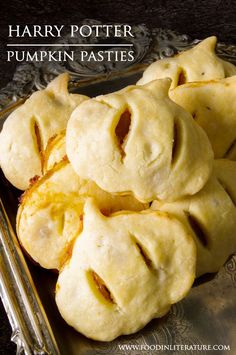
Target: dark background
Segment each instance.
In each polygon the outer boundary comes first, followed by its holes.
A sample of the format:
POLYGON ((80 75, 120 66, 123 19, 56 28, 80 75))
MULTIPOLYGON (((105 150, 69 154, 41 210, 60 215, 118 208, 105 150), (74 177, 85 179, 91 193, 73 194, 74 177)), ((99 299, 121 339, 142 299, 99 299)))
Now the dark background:
MULTIPOLYGON (((1 2, 0 15, 0 88, 4 87, 12 78, 16 64, 6 62, 6 45, 8 42, 8 24, 15 24, 27 25, 34 24, 63 24, 67 25, 79 23, 82 20, 87 18, 100 20, 106 23, 112 22, 134 24, 144 23, 151 28, 156 27, 167 28, 183 34, 189 35, 193 38, 201 39, 211 35, 216 35, 220 41, 236 44, 236 0, 187 0, 183 1, 163 0, 158 1, 152 0, 148 1, 142 0, 99 0, 91 1, 87 0, 79 1, 71 1, 59 0, 55 2, 51 0, 35 1, 9 0, 1 2)), ((10 342, 11 332, 5 313, 0 303, 0 354, 8 355, 15 354, 16 348, 14 344, 10 342)))
MULTIPOLYGON (((8 0, 1 1, 0 16, 0 60, 1 64, 0 71, 1 77, 0 88, 5 86, 11 78, 16 64, 6 62, 6 43, 11 41, 8 38, 8 24, 63 24, 67 25, 72 24, 76 24, 80 21, 86 18, 101 20, 105 23, 113 22, 134 24, 143 23, 150 27, 161 27, 171 29, 180 33, 184 33, 199 39, 215 34, 222 41, 234 43, 236 40, 236 0, 188 0, 182 1, 176 0, 158 1, 152 0, 148 1, 142 0, 97 0, 93 1, 89 0, 72 1, 58 0, 57 1, 47 0, 35 1, 8 0)), ((16 42, 25 42, 25 38, 19 39, 16 42)))

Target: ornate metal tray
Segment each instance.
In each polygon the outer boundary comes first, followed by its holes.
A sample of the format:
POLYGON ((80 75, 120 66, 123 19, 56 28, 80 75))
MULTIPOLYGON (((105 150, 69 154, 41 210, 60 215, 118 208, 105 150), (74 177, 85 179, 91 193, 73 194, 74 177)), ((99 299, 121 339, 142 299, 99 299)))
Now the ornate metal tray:
MULTIPOLYGON (((121 337, 111 343, 101 343, 90 340, 76 332, 64 322, 57 309, 54 300, 54 290, 56 279, 56 275, 37 267, 23 255, 15 235, 15 217, 20 192, 13 188, 1 174, 0 183, 0 294, 12 328, 12 336, 11 340, 17 344, 17 353, 34 354, 99 355, 104 354, 152 354, 156 353, 171 354, 213 354, 217 348, 219 354, 236 353, 236 257, 231 257, 217 275, 206 276, 197 281, 187 297, 179 303, 173 306, 169 314, 163 318, 154 320, 141 331, 131 336, 121 337)), ((132 26, 136 36, 132 40, 133 48, 135 52, 135 60, 131 63, 123 62, 97 64, 93 62, 83 64, 77 61, 62 64, 46 62, 42 63, 24 63, 18 66, 12 80, 5 88, 0 90, 1 125, 9 112, 21 103, 34 90, 43 88, 53 77, 66 70, 71 74, 70 90, 92 96, 116 90, 129 84, 135 83, 141 75, 143 68, 156 59, 172 55, 177 52, 189 48, 198 42, 182 35, 158 28, 151 31, 144 25, 132 26)), ((218 54, 223 58, 236 63, 236 46, 220 43, 217 48, 218 54)), ((72 42, 69 36, 62 39, 58 44, 57 50, 63 50, 59 43, 67 43, 69 47, 72 42)), ((99 43, 97 38, 90 38, 91 43, 99 43)), ((92 20, 85 20, 85 23, 100 23, 92 20)), ((74 38, 73 41, 80 44, 81 38, 74 38)), ((105 38, 105 33, 104 38, 100 37, 99 41, 103 42, 105 38)), ((114 43, 113 49, 119 50, 114 43)), ((92 48, 96 51, 97 47, 92 48)))

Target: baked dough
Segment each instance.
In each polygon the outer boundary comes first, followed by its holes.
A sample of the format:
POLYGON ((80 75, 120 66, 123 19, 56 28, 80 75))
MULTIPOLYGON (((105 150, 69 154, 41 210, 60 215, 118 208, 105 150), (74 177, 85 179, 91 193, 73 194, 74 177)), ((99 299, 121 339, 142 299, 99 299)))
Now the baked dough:
POLYGON ((180 53, 173 57, 160 60, 153 63, 144 71, 143 76, 138 82, 137 84, 142 85, 154 80, 167 77, 172 79, 171 89, 188 82, 221 79, 236 74, 236 67, 232 64, 219 58, 215 53, 215 48, 217 39, 214 35, 204 40, 189 50, 180 53))
POLYGON ((122 334, 134 333, 144 326, 153 318, 163 316, 169 309, 171 305, 184 297, 192 285, 195 275, 195 243, 178 220, 164 213, 152 211, 137 213, 120 212, 108 217, 103 216, 92 201, 88 200, 85 205, 84 226, 83 231, 76 240, 71 257, 60 272, 56 289, 56 302, 62 316, 69 325, 90 338, 102 341, 110 341, 122 334))
POLYGON ((131 196, 120 197, 109 194, 98 187, 95 183, 83 180, 75 173, 66 158, 57 164, 40 179, 33 184, 24 194, 17 215, 17 235, 23 247, 32 258, 44 268, 53 269, 59 269, 70 251, 75 237, 81 232, 82 224, 84 202, 88 196, 94 197, 103 213, 109 214, 115 211, 124 210, 141 210, 149 207, 141 203, 136 200, 131 196))
POLYGON ((0 137, 0 165, 6 177, 13 185, 24 191, 29 185, 29 180, 36 175, 40 176, 42 174, 43 152, 48 142, 49 138, 66 128, 66 124, 73 109, 88 97, 80 95, 68 93, 67 86, 69 77, 66 73, 60 75, 50 83, 45 90, 35 92, 31 96, 22 106, 17 109, 9 116, 4 124, 0 137))
POLYGON ((236 251, 236 187, 235 183, 236 179, 236 162, 222 159, 214 161, 214 174, 202 190, 193 196, 173 203, 163 203, 155 201, 152 205, 152 209, 156 209, 170 213, 177 217, 188 227, 192 234, 197 246, 197 276, 207 273, 217 272, 231 254, 236 251))
POLYGON ((85 101, 72 113, 68 123, 66 135, 66 147, 68 157, 75 171, 83 178, 93 180, 103 189, 112 193, 124 194, 131 192, 139 201, 148 202, 156 198, 173 200, 185 195, 196 193, 204 186, 211 172, 213 157, 213 153, 205 132, 195 123, 190 114, 186 112, 179 106, 169 99, 168 94, 170 79, 163 79, 154 81, 144 86, 130 86, 120 91, 85 101))
POLYGON ((171 99, 192 114, 196 122, 204 129, 208 136, 212 145, 215 156, 215 158, 226 158, 236 160, 236 76, 232 76, 232 77, 216 81, 190 83, 188 84, 182 85, 169 92, 171 99))

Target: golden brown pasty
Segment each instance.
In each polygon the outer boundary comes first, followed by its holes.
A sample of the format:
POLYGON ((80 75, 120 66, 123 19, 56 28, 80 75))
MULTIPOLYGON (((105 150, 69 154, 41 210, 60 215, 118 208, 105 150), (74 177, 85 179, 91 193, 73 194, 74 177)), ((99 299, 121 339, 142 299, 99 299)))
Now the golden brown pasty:
POLYGON ((43 153, 50 138, 54 135, 65 129, 70 115, 76 106, 86 99, 87 97, 75 94, 69 94, 67 87, 69 77, 66 73, 60 75, 50 83, 45 90, 35 92, 31 96, 22 106, 17 109, 9 116, 4 124, 0 137, 0 165, 6 177, 13 185, 24 191, 29 185, 29 180, 36 175, 42 175, 43 153))
POLYGON ((32 258, 43 267, 50 269, 59 269, 70 251, 75 237, 80 233, 82 226, 84 202, 89 197, 94 197, 99 207, 104 214, 109 214, 115 211, 126 210, 138 211, 147 208, 147 206, 137 201, 131 196, 114 196, 100 189, 95 183, 83 180, 73 170, 66 158, 55 165, 40 179, 33 184, 24 194, 17 215, 17 235, 23 247, 32 258))
POLYGON ((121 212, 107 217, 101 214, 93 202, 88 200, 85 205, 84 225, 83 231, 76 240, 71 257, 60 272, 56 290, 56 302, 62 316, 69 325, 90 338, 102 341, 110 341, 122 334, 134 333, 144 326, 153 318, 163 316, 169 309, 171 305, 184 297, 192 285, 195 275, 195 243, 182 224, 176 219, 163 212, 150 211, 138 213, 121 212))
POLYGON ((188 82, 221 79, 236 74, 236 67, 232 64, 219 58, 215 52, 215 48, 217 39, 214 35, 204 40, 191 49, 180 53, 173 57, 160 60, 153 63, 144 71, 143 76, 138 82, 137 84, 142 85, 154 80, 167 77, 172 78, 171 89, 188 82))
POLYGON ((68 157, 75 171, 83 178, 92 180, 103 189, 112 193, 125 194, 130 192, 140 201, 147 202, 156 198, 173 200, 185 195, 192 195, 202 188, 210 175, 213 159, 213 153, 205 132, 195 123, 190 114, 186 112, 179 106, 169 99, 168 94, 170 83, 169 78, 155 81, 143 86, 130 86, 120 91, 85 101, 73 112, 68 123, 66 135, 66 147, 68 157))
POLYGON ((235 183, 236 179, 236 162, 228 160, 216 160, 214 163, 214 174, 202 190, 195 195, 172 203, 153 202, 152 208, 167 212, 179 218, 188 228, 196 242, 197 248, 197 276, 207 273, 216 272, 224 264, 228 257, 236 251, 236 187, 235 183))
POLYGON ((215 156, 215 158, 226 158, 236 160, 236 76, 232 76, 232 77, 216 81, 190 83, 188 84, 182 85, 169 92, 171 99, 191 113, 195 120, 206 132, 212 145, 215 156))

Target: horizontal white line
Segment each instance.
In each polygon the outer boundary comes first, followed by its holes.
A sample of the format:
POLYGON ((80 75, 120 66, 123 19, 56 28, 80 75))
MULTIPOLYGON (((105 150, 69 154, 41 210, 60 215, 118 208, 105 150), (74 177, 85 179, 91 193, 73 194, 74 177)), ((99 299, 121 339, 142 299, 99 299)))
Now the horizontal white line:
POLYGON ((64 46, 73 47, 130 47, 134 45, 132 44, 106 44, 96 44, 59 44, 42 43, 40 44, 19 44, 13 43, 15 44, 7 44, 8 47, 17 47, 15 46, 22 47, 40 47, 44 46, 51 47, 60 47, 64 46))

